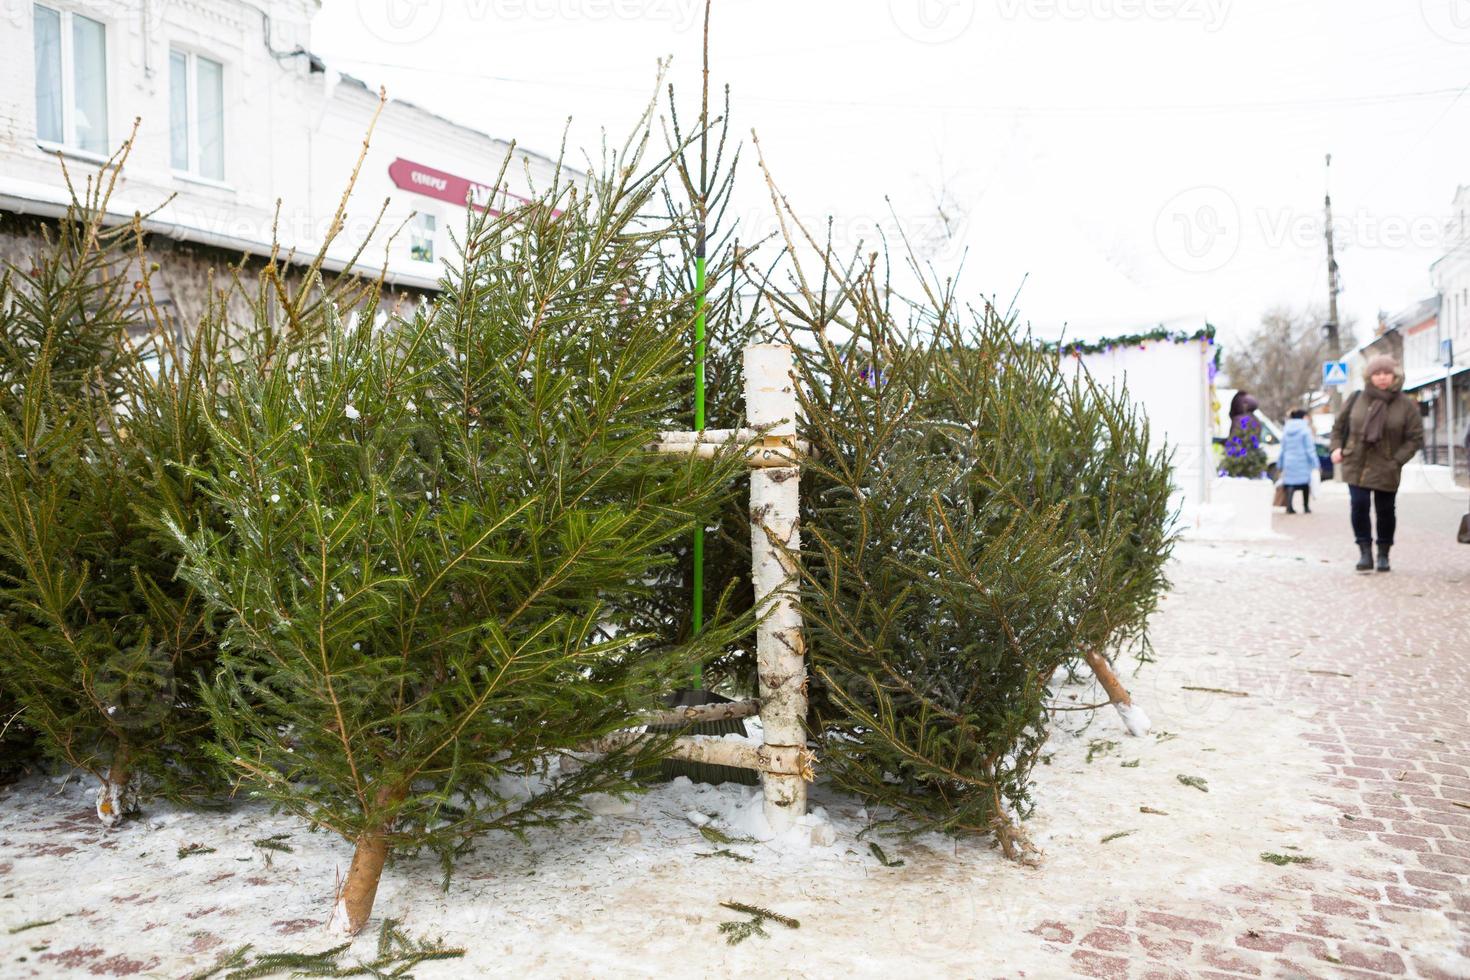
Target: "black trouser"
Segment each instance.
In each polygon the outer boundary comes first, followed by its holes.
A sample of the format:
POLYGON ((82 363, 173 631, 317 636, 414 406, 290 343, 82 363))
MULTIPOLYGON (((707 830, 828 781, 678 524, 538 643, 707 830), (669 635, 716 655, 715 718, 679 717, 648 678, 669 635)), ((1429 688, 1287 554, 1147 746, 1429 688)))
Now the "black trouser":
POLYGON ((1396 523, 1395 504, 1396 492, 1376 490, 1350 484, 1351 520, 1356 542, 1360 544, 1368 544, 1373 541, 1372 526, 1370 519, 1370 502, 1376 514, 1378 531, 1377 543, 1382 546, 1393 546, 1396 523))
POLYGON ((1310 484, 1304 484, 1297 485, 1287 484, 1283 484, 1286 491, 1286 506, 1287 510, 1293 510, 1293 503, 1296 491, 1300 490, 1302 495, 1302 506, 1304 511, 1310 511, 1309 500, 1309 494, 1310 484))

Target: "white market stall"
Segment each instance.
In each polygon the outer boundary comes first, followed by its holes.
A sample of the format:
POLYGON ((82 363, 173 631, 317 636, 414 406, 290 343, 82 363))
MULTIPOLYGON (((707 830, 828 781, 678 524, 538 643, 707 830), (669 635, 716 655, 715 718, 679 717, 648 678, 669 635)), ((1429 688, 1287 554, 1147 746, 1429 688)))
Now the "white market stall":
POLYGON ((1172 451, 1175 508, 1181 531, 1197 537, 1253 538, 1271 536, 1271 486, 1270 481, 1219 479, 1214 447, 1216 347, 1213 327, 1201 319, 1171 321, 1145 331, 1087 341, 1063 342, 1058 347, 1065 363, 1069 361, 1104 388, 1123 388, 1148 421, 1151 445, 1172 451))

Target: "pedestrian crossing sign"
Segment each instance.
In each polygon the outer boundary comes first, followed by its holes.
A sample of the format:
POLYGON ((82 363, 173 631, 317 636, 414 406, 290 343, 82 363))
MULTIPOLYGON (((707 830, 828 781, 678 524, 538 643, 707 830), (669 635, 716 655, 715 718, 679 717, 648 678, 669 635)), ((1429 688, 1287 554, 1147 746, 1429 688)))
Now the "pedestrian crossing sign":
POLYGON ((1348 383, 1349 375, 1348 362, 1339 360, 1324 362, 1322 368, 1322 382, 1324 387, 1344 385, 1348 383))

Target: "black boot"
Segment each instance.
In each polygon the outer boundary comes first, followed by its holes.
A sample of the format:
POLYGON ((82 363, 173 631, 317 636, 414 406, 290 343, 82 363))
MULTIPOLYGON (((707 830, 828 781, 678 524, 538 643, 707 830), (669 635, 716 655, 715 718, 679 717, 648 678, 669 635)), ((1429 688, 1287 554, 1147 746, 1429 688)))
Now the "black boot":
POLYGON ((1389 556, 1390 546, 1380 544, 1378 550, 1378 556, 1376 566, 1377 572, 1387 572, 1391 571, 1389 556))
POLYGON ((1359 561, 1355 567, 1357 571, 1363 572, 1372 571, 1374 566, 1371 543, 1359 543, 1360 555, 1359 561))

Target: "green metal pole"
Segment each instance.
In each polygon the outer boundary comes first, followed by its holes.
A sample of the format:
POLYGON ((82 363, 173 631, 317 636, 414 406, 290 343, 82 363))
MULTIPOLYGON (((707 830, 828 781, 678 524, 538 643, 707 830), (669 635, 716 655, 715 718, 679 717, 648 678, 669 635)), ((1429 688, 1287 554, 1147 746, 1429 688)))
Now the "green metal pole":
MULTIPOLYGON (((699 224, 696 251, 695 336, 694 359, 695 388, 694 419, 696 432, 705 430, 705 355, 706 333, 705 310, 706 275, 705 236, 703 221, 699 224)), ((693 542, 692 627, 695 636, 703 629, 703 588, 704 528, 702 519, 695 529, 693 542)), ((702 688, 702 664, 695 664, 694 685, 696 689, 702 688)))
MULTIPOLYGON (((703 77, 701 95, 700 132, 700 172, 696 247, 695 344, 695 430, 701 432, 705 429, 706 283, 706 223, 709 191, 707 142, 708 138, 709 50, 709 28, 711 0, 706 0, 702 52, 703 77)), ((702 632, 703 624, 704 556, 704 519, 702 516, 695 530, 692 551, 693 574, 692 591, 692 631, 695 636, 702 632)), ((702 662, 697 662, 694 671, 694 689, 703 689, 702 662)))

